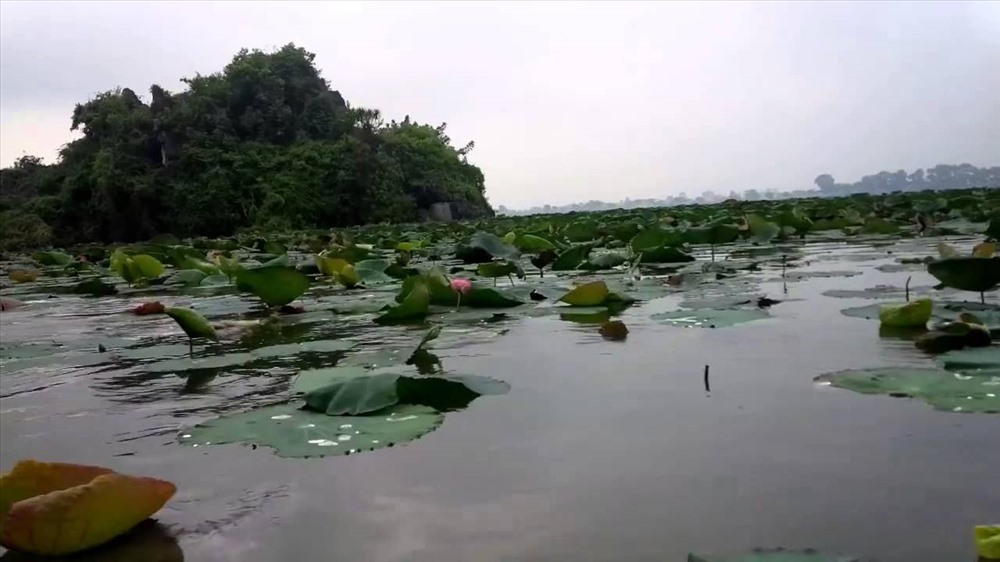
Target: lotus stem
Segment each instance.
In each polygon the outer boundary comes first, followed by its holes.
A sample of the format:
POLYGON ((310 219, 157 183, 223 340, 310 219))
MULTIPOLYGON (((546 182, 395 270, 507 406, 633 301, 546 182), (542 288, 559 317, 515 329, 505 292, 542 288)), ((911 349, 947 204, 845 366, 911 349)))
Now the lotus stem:
POLYGON ((704 385, 706 393, 711 391, 710 387, 709 374, 710 367, 706 363, 704 371, 704 385))
POLYGON ((193 338, 189 337, 189 357, 193 359, 193 338))
POLYGON ((984 291, 980 291, 981 300, 981 304, 986 304, 985 301, 985 295, 984 291))
POLYGON ((460 309, 462 292, 458 291, 457 292, 457 293, 456 311, 460 309))
POLYGON ((909 276, 905 284, 905 297, 906 303, 910 301, 909 287, 912 276, 909 276))
POLYGON ((514 280, 513 282, 513 277, 509 274, 507 275, 512 287, 515 285, 514 280))

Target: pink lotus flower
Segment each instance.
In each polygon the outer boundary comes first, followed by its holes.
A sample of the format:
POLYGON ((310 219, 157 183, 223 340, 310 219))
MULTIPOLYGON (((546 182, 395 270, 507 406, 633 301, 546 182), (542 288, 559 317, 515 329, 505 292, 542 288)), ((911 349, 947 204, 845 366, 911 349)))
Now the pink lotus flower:
POLYGON ((461 298, 463 294, 469 294, 472 290, 472 284, 470 280, 461 278, 455 278, 450 281, 450 288, 457 293, 457 297, 456 308, 459 308, 461 303, 461 298))
POLYGON ((450 281, 451 289, 460 294, 467 294, 471 292, 472 288, 472 284, 470 280, 461 278, 455 278, 450 281))

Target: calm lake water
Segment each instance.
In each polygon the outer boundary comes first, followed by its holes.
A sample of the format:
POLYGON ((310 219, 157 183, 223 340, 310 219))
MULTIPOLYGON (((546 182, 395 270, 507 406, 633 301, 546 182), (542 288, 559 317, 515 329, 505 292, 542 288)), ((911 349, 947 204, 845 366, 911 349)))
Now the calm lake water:
MULTIPOLYGON (((144 361, 166 349, 175 355, 187 353, 186 339, 168 319, 125 314, 140 298, 25 297, 28 306, 2 316, 3 373, 0 382, 0 471, 22 458, 104 465, 124 472, 165 478, 177 484, 179 493, 157 517, 165 534, 137 547, 151 560, 208 562, 302 560, 350 560, 380 562, 591 562, 683 562, 688 553, 741 552, 757 547, 811 548, 868 557, 883 562, 960 562, 973 560, 972 526, 1000 520, 1000 416, 941 412, 920 401, 857 394, 812 383, 818 374, 845 369, 934 363, 909 342, 878 337, 878 323, 840 314, 841 309, 880 301, 822 296, 828 289, 862 289, 885 283, 926 288, 936 282, 919 268, 888 273, 876 269, 902 255, 932 255, 935 241, 900 241, 878 248, 834 242, 808 245, 803 272, 858 271, 852 277, 812 277, 787 283, 787 295, 774 268, 753 276, 759 284, 745 292, 786 300, 770 309, 771 318, 719 329, 677 328, 650 318, 651 314, 672 310, 690 293, 666 296, 636 305, 620 315, 631 331, 626 342, 604 342, 593 325, 568 322, 555 315, 508 319, 467 330, 450 322, 435 349, 448 371, 495 377, 512 385, 508 395, 481 397, 464 411, 449 413, 440 429, 406 445, 351 456, 284 460, 266 449, 232 445, 194 448, 177 444, 178 433, 202 421, 276 400, 301 364, 277 361, 256 369, 231 368, 196 389, 174 374, 149 372, 144 361), (710 365, 711 393, 703 388, 704 365, 710 365)), ((300 320, 305 328, 287 336, 289 340, 346 337, 361 343, 343 359, 366 349, 415 343, 421 332, 396 327, 359 330, 371 317, 317 319, 319 313, 300 320)), ((223 319, 234 297, 217 297, 223 319)), ((164 303, 191 303, 191 297, 162 296, 164 303)), ((953 294, 949 297, 978 301, 978 294, 953 294)), ((306 309, 320 308, 307 296, 306 309)), ((966 251, 971 239, 955 242, 966 251)))

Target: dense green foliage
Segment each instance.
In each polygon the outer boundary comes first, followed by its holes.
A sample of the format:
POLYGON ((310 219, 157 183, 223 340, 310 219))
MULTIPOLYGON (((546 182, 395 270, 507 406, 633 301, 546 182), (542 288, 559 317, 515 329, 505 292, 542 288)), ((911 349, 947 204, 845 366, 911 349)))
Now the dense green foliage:
POLYGON ((0 209, 3 213, 3 248, 16 248, 89 241, 133 241, 161 234, 223 236, 244 228, 295 229, 344 226, 386 221, 415 221, 435 203, 448 203, 456 219, 493 215, 485 198, 483 173, 464 157, 474 144, 454 149, 443 125, 434 127, 410 121, 384 123, 378 110, 353 107, 319 75, 311 53, 290 44, 272 53, 241 50, 221 72, 183 80, 189 89, 175 95, 153 84, 148 105, 128 88, 105 92, 74 109, 71 127, 83 136, 63 147, 57 164, 47 165, 29 155, 0 172, 0 209))

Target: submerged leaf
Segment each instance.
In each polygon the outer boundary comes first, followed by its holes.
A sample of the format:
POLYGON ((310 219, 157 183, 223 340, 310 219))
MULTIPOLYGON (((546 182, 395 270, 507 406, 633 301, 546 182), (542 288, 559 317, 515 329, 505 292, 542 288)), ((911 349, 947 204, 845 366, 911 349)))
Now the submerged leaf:
POLYGON ((600 326, 599 331, 602 337, 610 340, 617 341, 624 340, 629 332, 628 327, 621 321, 616 320, 606 322, 600 326))
POLYGON ((105 543, 123 534, 158 511, 174 495, 176 488, 172 483, 152 478, 128 476, 100 467, 55 463, 43 463, 31 460, 20 461, 10 472, 0 476, 0 544, 10 549, 42 555, 63 555, 85 550, 105 543))

